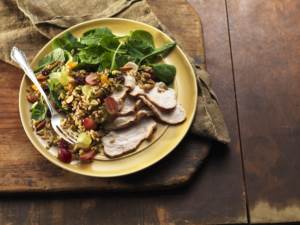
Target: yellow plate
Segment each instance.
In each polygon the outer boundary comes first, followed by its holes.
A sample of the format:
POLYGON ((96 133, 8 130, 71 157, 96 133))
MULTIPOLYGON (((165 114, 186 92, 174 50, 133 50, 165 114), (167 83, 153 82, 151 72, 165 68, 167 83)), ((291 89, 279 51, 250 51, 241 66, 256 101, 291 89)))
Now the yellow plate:
MULTIPOLYGON (((129 156, 109 161, 101 161, 96 160, 89 164, 65 164, 60 161, 49 151, 44 146, 44 145, 34 132, 31 126, 30 113, 30 105, 26 99, 26 90, 30 82, 24 76, 21 83, 19 97, 19 109, 22 123, 25 131, 32 143, 39 152, 51 162, 62 168, 78 174, 97 177, 112 177, 124 175, 139 171, 159 161, 173 150, 183 138, 187 132, 192 122, 195 113, 196 107, 197 88, 195 76, 193 69, 187 58, 181 49, 177 46, 168 57, 164 59, 165 62, 176 66, 177 72, 174 85, 177 92, 177 98, 179 103, 184 107, 187 117, 186 121, 179 125, 167 127, 166 131, 154 142, 145 149, 129 156)), ((165 43, 169 43, 173 40, 158 29, 143 23, 125 19, 115 18, 109 18, 105 19, 98 19, 85 22, 74 26, 61 33, 54 38, 59 37, 66 32, 70 32, 79 38, 85 31, 95 28, 108 27, 115 35, 124 35, 134 30, 141 29, 148 31, 153 35, 155 46, 159 47, 165 43)), ((32 64, 33 68, 39 60, 46 54, 52 50, 51 46, 53 39, 42 48, 33 60, 32 64)))

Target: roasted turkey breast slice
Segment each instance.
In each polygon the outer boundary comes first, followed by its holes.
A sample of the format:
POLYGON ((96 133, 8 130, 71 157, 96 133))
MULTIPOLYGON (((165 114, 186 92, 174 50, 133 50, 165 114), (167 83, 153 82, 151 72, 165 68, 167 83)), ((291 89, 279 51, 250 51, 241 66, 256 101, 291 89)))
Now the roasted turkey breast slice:
POLYGON ((119 103, 121 101, 123 100, 121 99, 124 99, 127 93, 128 89, 127 87, 123 87, 120 91, 114 91, 111 95, 112 99, 113 97, 115 101, 119 103))
POLYGON ((163 82, 159 82, 155 84, 155 86, 148 92, 146 92, 141 88, 137 85, 135 87, 129 94, 132 96, 140 96, 140 95, 144 96, 152 103, 158 107, 162 109, 169 110, 174 109, 177 103, 175 90, 171 88, 166 88, 165 90, 165 85, 163 82))
POLYGON ((154 104, 159 107, 163 109, 173 109, 176 105, 177 103, 175 90, 171 88, 164 89, 165 84, 163 82, 159 82, 155 84, 154 88, 151 89, 145 96, 154 104))
POLYGON ((141 109, 145 106, 144 102, 139 98, 138 98, 135 104, 135 110, 137 111, 141 109))
POLYGON ((142 109, 140 110, 134 114, 133 114, 122 116, 117 117, 112 121, 105 126, 105 129, 110 130, 116 130, 124 128, 129 127, 134 124, 140 121, 142 118, 147 117, 153 115, 152 111, 151 111, 147 109, 142 109))
POLYGON ((118 114, 124 116, 122 115, 127 115, 134 112, 136 107, 136 102, 138 101, 134 98, 130 96, 125 96, 127 97, 123 100, 122 107, 118 114))
POLYGON ((130 89, 131 90, 133 90, 134 89, 136 85, 136 81, 134 77, 130 75, 125 75, 124 78, 124 86, 130 89))
POLYGON ((135 85, 135 78, 129 75, 126 75, 125 74, 124 79, 125 77, 124 86, 121 90, 117 91, 115 90, 111 95, 112 99, 113 97, 115 101, 119 102, 123 99, 124 99, 128 91, 134 89, 135 85))
POLYGON ((129 92, 130 95, 135 97, 139 95, 145 95, 146 94, 144 90, 137 85, 133 88, 133 90, 129 92))
POLYGON ((143 101, 152 111, 158 119, 168 124, 174 125, 177 124, 181 123, 186 120, 186 115, 184 110, 182 106, 180 104, 176 104, 175 108, 171 110, 167 111, 164 111, 160 109, 153 104, 144 96, 140 96, 140 97, 143 101))
POLYGON ((103 137, 102 140, 104 148, 104 153, 109 157, 113 158, 127 153, 132 151, 136 149, 142 141, 149 138, 152 134, 156 127, 157 123, 153 119, 149 118, 145 118, 135 125, 129 128, 116 131, 112 131, 103 137))

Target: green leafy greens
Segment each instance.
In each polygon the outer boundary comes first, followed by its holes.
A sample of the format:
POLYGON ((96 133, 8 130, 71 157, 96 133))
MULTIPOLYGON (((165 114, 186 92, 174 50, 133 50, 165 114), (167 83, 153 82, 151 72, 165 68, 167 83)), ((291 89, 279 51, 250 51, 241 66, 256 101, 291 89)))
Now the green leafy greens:
POLYGON ((176 73, 176 67, 172 65, 166 64, 153 64, 152 66, 155 77, 156 77, 160 80, 168 84, 172 83, 175 77, 176 73))
POLYGON ((131 57, 135 59, 135 61, 141 60, 144 56, 149 54, 154 51, 155 47, 154 48, 154 43, 152 35, 146 31, 141 30, 137 30, 133 32, 132 32, 130 36, 128 38, 126 48, 128 53, 131 57))
POLYGON ((84 33, 83 35, 80 39, 80 43, 87 46, 93 46, 100 45, 101 41, 106 38, 111 39, 112 39, 116 36, 107 28, 100 28, 96 29, 90 30, 84 33))
POLYGON ((144 30, 138 30, 132 31, 129 35, 121 36, 116 36, 109 28, 97 28, 86 32, 79 38, 77 38, 68 32, 59 38, 56 38, 53 43, 53 48, 55 48, 51 53, 41 60, 39 66, 42 67, 55 61, 61 61, 65 62, 71 58, 78 65, 73 69, 84 69, 90 71, 102 71, 105 69, 110 69, 110 71, 120 68, 125 64, 130 61, 134 62, 139 65, 145 64, 153 67, 153 69, 157 78, 169 84, 173 81, 177 69, 173 66, 162 63, 157 64, 173 50, 177 43, 168 43, 158 48, 155 47, 153 36, 148 32, 144 30))
POLYGON ((65 62, 66 61, 66 57, 65 52, 62 48, 56 48, 39 61, 38 66, 35 70, 35 71, 39 71, 40 70, 46 66, 53 63, 57 61, 61 62, 65 62))
POLYGON ((139 66, 143 61, 148 60, 150 62, 155 62, 159 60, 160 60, 168 55, 173 49, 176 45, 176 43, 168 43, 170 44, 166 44, 161 47, 156 49, 150 53, 141 58, 139 62, 138 61, 139 66))
POLYGON ((75 51, 80 48, 84 47, 84 45, 78 41, 79 40, 75 37, 69 32, 67 32, 60 38, 56 38, 52 44, 54 49, 57 48, 61 48, 66 50, 70 52, 73 50, 74 51, 75 51))
POLYGON ((49 79, 48 81, 48 85, 50 93, 50 97, 53 102, 57 108, 64 111, 63 107, 62 109, 62 104, 60 99, 59 98, 60 95, 63 91, 64 93, 64 88, 62 84, 56 79, 49 79))
POLYGON ((78 54, 81 63, 96 65, 94 64, 99 64, 101 61, 101 56, 104 52, 105 54, 105 49, 104 49, 100 46, 89 46, 82 49, 81 50, 78 54))
POLYGON ((45 119, 47 111, 47 108, 45 104, 41 101, 42 100, 36 102, 32 105, 31 110, 31 119, 38 121, 40 121, 44 119, 45 119))

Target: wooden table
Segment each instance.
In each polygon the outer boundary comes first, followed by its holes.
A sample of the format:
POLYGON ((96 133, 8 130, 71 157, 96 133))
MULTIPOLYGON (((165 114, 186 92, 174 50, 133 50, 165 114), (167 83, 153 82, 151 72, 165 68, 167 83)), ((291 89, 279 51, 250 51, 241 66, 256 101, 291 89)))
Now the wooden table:
MULTIPOLYGON (((206 51, 207 69, 212 75, 213 86, 220 99, 220 103, 230 130, 232 141, 230 146, 214 145, 208 160, 188 187, 170 191, 139 193, 100 193, 63 194, 1 196, 0 207, 0 224, 120 224, 207 224, 293 222, 300 222, 300 185, 298 173, 300 169, 299 157, 300 133, 300 102, 299 98, 300 74, 300 1, 294 0, 188 0, 202 19, 206 51)), ((151 0, 151 4, 162 20, 171 18, 164 18, 164 11, 169 9, 160 7, 161 0, 151 0)), ((179 7, 187 3, 183 0, 176 0, 174 4, 169 0, 170 7, 179 7)), ((1 64, 1 69, 14 71, 10 66, 1 64)))

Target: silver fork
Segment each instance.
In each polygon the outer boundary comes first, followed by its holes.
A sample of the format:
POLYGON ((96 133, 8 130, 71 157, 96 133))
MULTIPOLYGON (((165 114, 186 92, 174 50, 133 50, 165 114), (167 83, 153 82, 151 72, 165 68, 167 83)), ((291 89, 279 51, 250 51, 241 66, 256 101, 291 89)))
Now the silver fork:
POLYGON ((20 66, 27 76, 33 83, 37 88, 41 94, 49 109, 51 114, 51 124, 55 132, 62 138, 71 144, 75 144, 76 142, 76 137, 74 137, 74 134, 71 134, 61 127, 60 123, 61 121, 64 117, 63 115, 57 112, 50 102, 46 94, 39 83, 33 71, 30 67, 28 63, 27 59, 25 55, 21 50, 16 47, 13 47, 11 51, 11 59, 17 63, 20 66))

